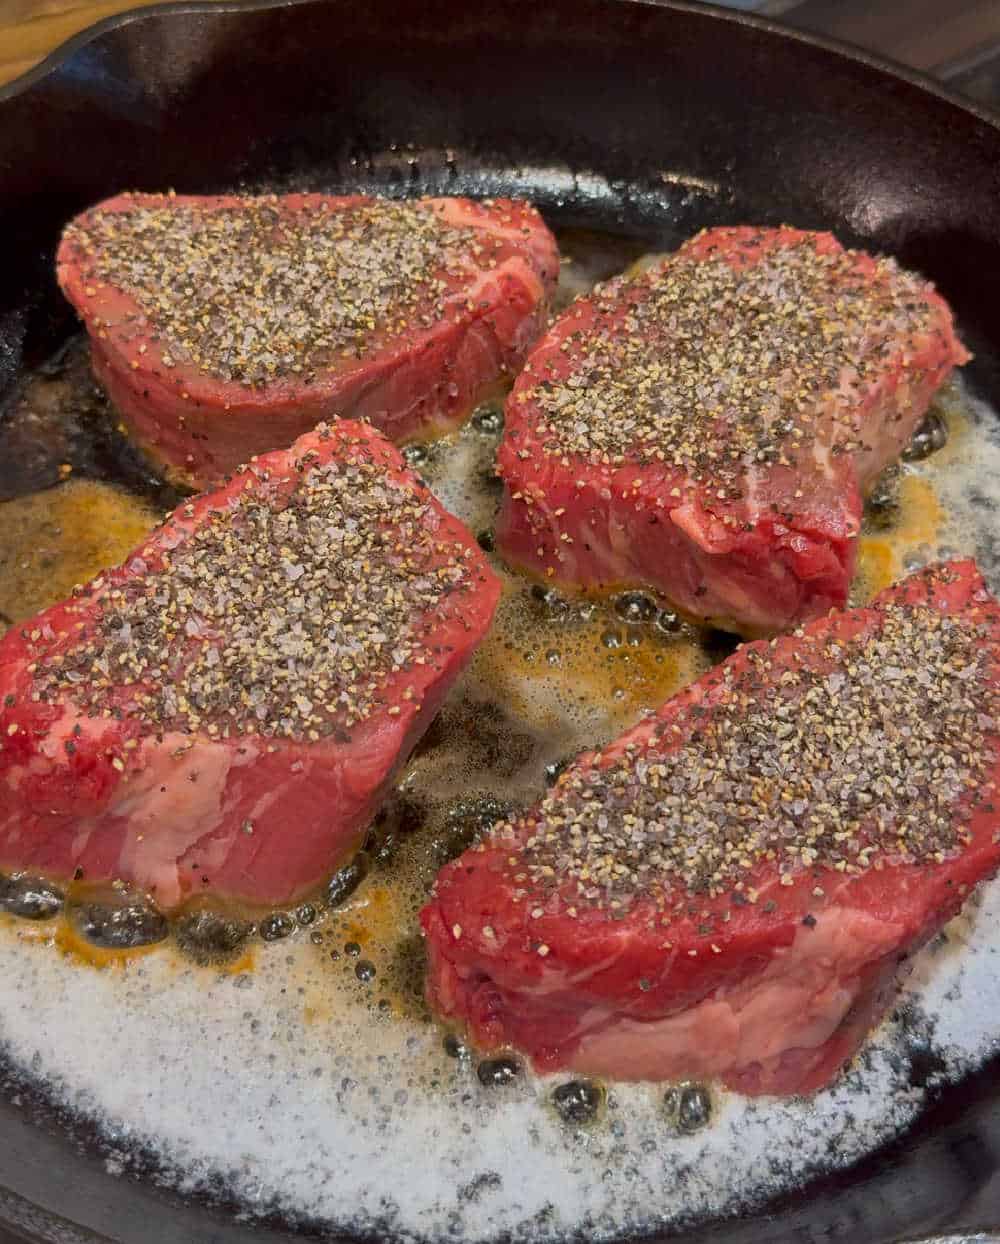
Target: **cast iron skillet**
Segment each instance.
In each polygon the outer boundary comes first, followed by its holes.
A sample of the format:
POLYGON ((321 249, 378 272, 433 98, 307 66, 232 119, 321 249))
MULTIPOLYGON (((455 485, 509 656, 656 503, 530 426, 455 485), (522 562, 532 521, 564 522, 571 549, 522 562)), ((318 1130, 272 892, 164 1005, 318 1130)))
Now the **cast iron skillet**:
MULTIPOLYGON (((172 5, 106 21, 0 94, 0 397, 22 368, 47 355, 73 327, 52 280, 52 253, 61 225, 82 206, 122 188, 213 192, 240 185, 375 186, 392 193, 527 194, 556 222, 615 230, 669 245, 706 224, 748 222, 830 228, 846 239, 893 253, 936 280, 955 308, 976 360, 969 370, 975 386, 1000 405, 1000 125, 913 74, 754 19, 689 4, 580 0, 337 0, 284 4, 252 2, 229 6, 172 5)), ((867 1244, 958 1233, 1000 1225, 1000 1058, 939 1099, 909 1135, 851 1171, 818 1181, 759 1216, 693 1228, 691 1244, 842 1240, 867 1244)), ((18 1240, 256 1244, 303 1238, 282 1224, 246 1225, 217 1208, 182 1203, 141 1178, 108 1176, 98 1138, 50 1112, 28 1086, 7 1082, 0 1109, 0 1219, 18 1240)))

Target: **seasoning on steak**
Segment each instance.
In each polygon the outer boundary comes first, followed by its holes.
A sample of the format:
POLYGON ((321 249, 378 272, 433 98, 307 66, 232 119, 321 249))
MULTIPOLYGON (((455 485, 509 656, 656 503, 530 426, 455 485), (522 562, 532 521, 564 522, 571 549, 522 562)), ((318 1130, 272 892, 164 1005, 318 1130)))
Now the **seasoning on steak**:
POLYGON ((750 1094, 810 1092, 832 1080, 890 1004, 900 963, 934 935, 1000 861, 997 809, 1000 609, 970 561, 924 571, 881 594, 870 607, 830 615, 785 638, 748 644, 604 750, 580 756, 532 812, 494 827, 487 839, 444 868, 422 917, 429 954, 428 999, 445 1020, 463 1022, 483 1048, 511 1045, 527 1052, 540 1069, 565 1069, 622 1079, 712 1078, 750 1094))
POLYGON ((136 443, 176 481, 201 488, 216 482, 253 454, 286 446, 321 420, 339 416, 368 420, 397 444, 454 428, 517 367, 542 328, 559 265, 556 243, 535 210, 525 203, 444 198, 397 202, 372 198, 296 194, 279 197, 122 195, 100 203, 67 226, 58 255, 59 283, 86 323, 91 338, 93 367, 136 443))
POLYGON ((313 888, 354 852, 387 787, 489 627, 500 585, 468 531, 441 507, 389 443, 367 425, 343 421, 300 438, 290 449, 257 458, 224 488, 184 503, 126 562, 0 639, 0 869, 28 869, 56 879, 123 880, 149 890, 164 909, 209 890, 241 899, 270 903, 290 902, 313 888))
POLYGON ((642 275, 616 278, 568 308, 534 350, 509 399, 498 467, 506 485, 496 539, 507 561, 553 583, 604 591, 632 585, 653 588, 689 615, 754 635, 784 629, 846 603, 866 487, 905 447, 939 385, 968 355, 955 335, 948 306, 928 283, 886 259, 843 249, 830 234, 743 227, 706 230, 642 275))

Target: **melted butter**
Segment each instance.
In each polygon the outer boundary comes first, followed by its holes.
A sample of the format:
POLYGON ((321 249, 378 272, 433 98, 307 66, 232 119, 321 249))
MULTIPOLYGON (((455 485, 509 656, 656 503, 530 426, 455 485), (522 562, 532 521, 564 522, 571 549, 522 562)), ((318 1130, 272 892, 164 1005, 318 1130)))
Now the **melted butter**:
POLYGON ((257 947, 251 946, 236 958, 213 969, 217 973, 228 976, 239 976, 254 971, 257 965, 257 947))
POLYGON ((970 397, 959 375, 950 380, 935 396, 933 406, 944 418, 948 428, 947 443, 926 462, 926 468, 932 471, 951 466, 964 457, 971 446, 982 437, 981 427, 977 436, 977 421, 970 406, 970 397))
POLYGON ((369 1007, 374 1016, 386 1017, 412 1012, 421 981, 417 972, 402 970, 397 960, 401 935, 407 930, 412 938, 418 938, 415 906, 410 886, 399 886, 397 873, 391 885, 375 877, 365 885, 355 901, 321 919, 308 942, 308 950, 290 965, 290 983, 298 994, 303 1020, 308 1024, 334 1025, 345 1009, 360 1003, 369 1007), (356 970, 358 964, 372 965, 375 974, 370 981, 359 980, 356 970), (354 955, 345 948, 352 944, 361 950, 354 955))
POLYGON ((559 244, 562 263, 553 310, 560 312, 577 297, 589 293, 596 282, 603 281, 641 263, 646 247, 635 239, 618 238, 584 229, 573 229, 560 231, 559 244))
POLYGON ((68 596, 76 584, 83 583, 103 569, 120 563, 162 517, 145 502, 117 487, 92 480, 69 480, 57 487, 0 503, 0 613, 8 624, 24 619, 68 596))
POLYGON ((83 967, 100 969, 123 969, 136 960, 152 953, 161 947, 162 943, 124 949, 109 949, 96 946, 81 937, 62 914, 52 920, 34 924, 6 914, 0 914, 0 927, 8 929, 23 943, 56 948, 66 958, 83 967))
POLYGON ((906 559, 922 547, 938 543, 945 514, 931 477, 905 473, 899 480, 898 497, 898 512, 889 530, 861 536, 859 542, 856 579, 852 589, 852 601, 864 602, 906 575, 906 559))
POLYGON ((565 714, 586 713, 589 705, 600 704, 615 732, 634 723, 644 711, 654 708, 704 671, 711 664, 695 636, 677 635, 659 640, 651 626, 624 625, 606 604, 589 611, 590 616, 570 624, 529 620, 522 595, 504 598, 493 629, 478 652, 474 669, 495 700, 542 732, 556 730, 565 714))
POLYGON ((372 942, 385 942, 393 937, 400 924, 400 901, 397 892, 384 885, 373 883, 368 885, 354 903, 342 909, 337 920, 339 928, 347 942, 357 942, 364 951, 372 942))
MULTIPOLYGON (((66 959, 82 968, 102 970, 124 970, 137 961, 155 953, 161 953, 169 949, 168 959, 176 968, 191 969, 191 963, 179 955, 170 943, 160 942, 132 947, 112 948, 97 946, 80 935, 64 914, 36 924, 6 913, 0 913, 0 929, 25 944, 55 948, 66 959)), ((256 968, 258 947, 251 945, 237 957, 225 963, 197 970, 228 976, 234 976, 252 972, 256 968)))
POLYGON ((66 956, 82 965, 99 969, 122 969, 131 963, 155 952, 163 943, 156 943, 124 949, 112 949, 96 946, 80 936, 65 918, 60 917, 52 934, 52 944, 66 956))

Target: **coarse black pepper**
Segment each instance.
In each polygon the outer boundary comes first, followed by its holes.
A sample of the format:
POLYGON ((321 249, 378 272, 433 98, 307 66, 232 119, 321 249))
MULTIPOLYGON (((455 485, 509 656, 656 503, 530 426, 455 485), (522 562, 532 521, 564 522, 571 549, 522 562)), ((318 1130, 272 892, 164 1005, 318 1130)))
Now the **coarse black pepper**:
MULTIPOLYGON (((206 731, 210 736, 339 737, 381 707, 380 689, 388 677, 428 661, 427 643, 443 601, 472 583, 464 548, 436 537, 429 503, 419 486, 395 478, 360 452, 320 463, 305 461, 289 492, 263 480, 208 516, 154 568, 144 566, 117 586, 94 581, 102 589, 98 618, 88 622, 72 647, 38 663, 34 695, 66 695, 88 715, 129 712, 147 730, 206 731)), ((181 514, 194 516, 191 504, 181 514)))
POLYGON ((426 328, 442 318, 448 282, 472 271, 484 250, 478 230, 448 226, 427 203, 374 200, 334 209, 324 199, 305 199, 293 210, 277 196, 245 197, 235 205, 207 207, 137 195, 127 210, 92 210, 68 227, 65 238, 83 253, 90 293, 102 282, 121 288, 140 306, 168 371, 183 362, 214 378, 257 386, 289 375, 309 379, 319 370, 352 361, 371 348, 374 335, 398 333, 417 321, 426 328))
POLYGON ((977 799, 989 798, 988 769, 1000 709, 982 623, 964 616, 951 617, 919 604, 892 603, 879 612, 876 623, 852 638, 801 637, 794 658, 774 663, 772 644, 748 649, 746 663, 724 666, 709 709, 693 703, 683 719, 661 721, 643 742, 630 743, 608 763, 599 756, 567 770, 535 811, 496 830, 493 841, 521 842, 521 854, 511 857, 542 906, 542 893, 569 886, 573 901, 623 912, 641 895, 665 902, 689 892, 717 896, 769 860, 787 885, 798 868, 830 868, 848 874, 861 873, 879 858, 941 862, 968 840, 967 824, 977 799))
POLYGON ((747 476, 769 464, 789 464, 820 440, 837 451, 861 448, 857 393, 884 371, 887 359, 900 345, 934 329, 936 310, 928 300, 929 285, 888 258, 874 260, 860 252, 824 249, 810 233, 771 246, 767 230, 758 236, 765 249, 751 261, 689 245, 623 286, 616 281, 593 294, 594 319, 563 343, 569 369, 551 377, 540 367, 535 385, 520 392, 521 401, 535 401, 541 413, 536 431, 547 455, 609 465, 661 465, 685 470, 695 481, 711 482, 718 500, 740 499, 747 487, 747 476))

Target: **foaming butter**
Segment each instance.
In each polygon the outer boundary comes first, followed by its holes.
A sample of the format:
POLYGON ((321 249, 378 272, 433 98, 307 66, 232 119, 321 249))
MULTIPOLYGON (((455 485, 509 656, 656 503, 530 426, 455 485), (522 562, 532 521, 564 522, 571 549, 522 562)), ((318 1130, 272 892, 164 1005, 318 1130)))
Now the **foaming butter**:
POLYGON ((0 503, 0 623, 13 624, 68 596, 76 584, 84 583, 103 569, 120 563, 148 534, 162 517, 145 502, 117 486, 89 479, 69 479, 55 487, 0 503))

